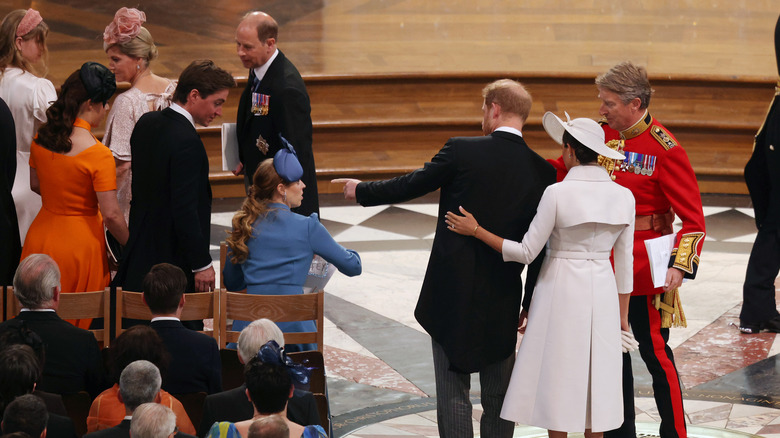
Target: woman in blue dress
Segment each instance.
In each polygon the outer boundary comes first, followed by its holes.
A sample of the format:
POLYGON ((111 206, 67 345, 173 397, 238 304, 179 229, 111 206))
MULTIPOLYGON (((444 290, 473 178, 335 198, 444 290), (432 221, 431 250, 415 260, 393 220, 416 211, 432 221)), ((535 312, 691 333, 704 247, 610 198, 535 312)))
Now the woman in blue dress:
MULTIPOLYGON (((253 183, 249 195, 233 218, 233 229, 227 240, 229 250, 223 272, 224 284, 229 291, 247 290, 249 294, 270 295, 282 295, 301 294, 314 254, 318 255, 334 265, 342 273, 349 276, 359 275, 362 270, 361 261, 357 252, 344 248, 333 239, 314 213, 308 217, 291 212, 290 208, 299 206, 303 198, 304 183, 300 179, 304 173, 292 147, 288 146, 275 154, 274 158, 263 161, 253 175, 253 183)), ((285 332, 306 332, 317 330, 314 321, 276 323, 285 332)), ((316 344, 294 344, 286 346, 287 351, 309 350, 316 349, 316 344)), ((248 325, 248 321, 234 321, 232 329, 239 331, 248 325)))

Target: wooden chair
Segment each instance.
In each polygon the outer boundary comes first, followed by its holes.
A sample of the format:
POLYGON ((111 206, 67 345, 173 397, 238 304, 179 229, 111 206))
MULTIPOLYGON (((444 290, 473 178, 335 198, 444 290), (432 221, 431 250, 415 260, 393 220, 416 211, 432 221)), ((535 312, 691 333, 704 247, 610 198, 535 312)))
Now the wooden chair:
MULTIPOLYGON (((186 293, 184 307, 181 317, 182 321, 214 318, 214 330, 205 330, 200 332, 214 338, 219 343, 219 304, 219 292, 209 292, 186 293)), ((117 287, 116 294, 116 316, 115 320, 116 336, 120 335, 124 330, 122 326, 122 319, 126 318, 150 321, 152 317, 151 311, 144 302, 142 292, 125 291, 117 287)))
POLYGON ((204 403, 207 393, 205 392, 194 392, 196 393, 176 394, 170 394, 181 402, 190 420, 195 427, 199 427, 202 419, 204 403))
POLYGON ((331 426, 331 420, 329 412, 329 403, 327 397, 323 394, 313 394, 317 405, 318 410, 318 414, 320 418, 320 424, 327 433, 328 431, 328 436, 333 436, 331 426))
POLYGON ((220 241, 220 263, 219 267, 220 277, 220 290, 225 289, 224 282, 224 278, 223 273, 226 262, 227 252, 227 245, 225 241, 220 241))
POLYGON ((219 310, 220 333, 219 338, 222 346, 231 342, 237 342, 240 332, 227 330, 226 319, 253 321, 260 318, 267 318, 275 322, 280 322, 316 320, 317 332, 288 333, 284 334, 286 344, 317 343, 317 351, 322 352, 323 344, 324 314, 324 293, 320 292, 308 294, 292 295, 256 295, 239 292, 229 292, 221 288, 219 310))
MULTIPOLYGON (((60 293, 60 300, 57 313, 61 319, 89 319, 102 318, 104 322, 103 328, 90 330, 94 335, 101 347, 106 347, 109 343, 109 328, 111 324, 110 299, 110 288, 106 287, 103 291, 67 293, 60 293)), ((6 309, 6 318, 10 319, 16 316, 21 309, 21 305, 13 294, 13 287, 7 286, 7 293, 8 303, 6 309)))
POLYGON ((13 286, 7 286, 3 285, 2 288, 2 296, 0 296, 0 318, 3 322, 7 320, 6 310, 7 296, 7 288, 13 286))
POLYGON ((220 353, 222 378, 222 389, 225 391, 236 388, 244 384, 244 364, 241 363, 239 359, 237 350, 224 348, 220 349, 220 353))
POLYGON ((65 406, 68 416, 72 419, 75 430, 77 436, 80 437, 87 433, 87 419, 91 403, 91 396, 86 392, 82 391, 77 393, 62 395, 62 400, 65 406))
MULTIPOLYGON (((295 352, 287 353, 287 356, 297 363, 302 364, 312 369, 309 381, 309 391, 315 394, 327 394, 326 386, 327 388, 323 354, 319 351, 304 351, 302 352, 295 352)), ((286 340, 287 334, 285 334, 285 342, 286 340)))

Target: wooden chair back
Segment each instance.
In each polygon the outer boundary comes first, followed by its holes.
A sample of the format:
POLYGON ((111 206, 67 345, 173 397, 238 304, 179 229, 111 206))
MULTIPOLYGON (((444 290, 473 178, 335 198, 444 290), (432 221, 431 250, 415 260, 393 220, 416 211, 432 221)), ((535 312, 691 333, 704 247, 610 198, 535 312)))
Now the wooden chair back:
POLYGON ((317 332, 284 333, 285 342, 289 344, 317 343, 317 351, 322 352, 323 344, 324 314, 324 293, 320 292, 308 294, 292 295, 255 295, 242 292, 230 292, 220 289, 220 333, 219 338, 222 346, 230 342, 237 342, 240 332, 227 330, 227 319, 251 321, 261 318, 267 318, 275 322, 281 322, 315 320, 317 332))
POLYGON ((227 251, 227 245, 225 241, 220 241, 220 262, 219 269, 220 285, 220 289, 225 289, 223 276, 224 268, 226 263, 227 251))
MULTIPOLYGON (((218 334, 219 318, 219 292, 208 292, 186 293, 184 308, 180 319, 184 321, 214 318, 214 330, 205 330, 200 332, 214 338, 219 342, 218 334)), ((124 331, 122 324, 122 318, 150 321, 153 317, 150 310, 144 301, 142 292, 125 291, 117 287, 116 298, 116 318, 115 325, 117 337, 124 331)))
MULTIPOLYGON (((309 391, 315 394, 327 394, 326 383, 326 378, 323 354, 319 351, 304 351, 300 352, 295 352, 287 353, 288 357, 297 363, 302 364, 311 369, 311 373, 309 381, 309 391)), ((285 333, 285 342, 288 335, 285 333)))
POLYGON ((244 365, 240 361, 237 350, 220 348, 220 351, 222 378, 222 385, 223 391, 225 391, 236 388, 244 384, 244 365))
POLYGON ((196 393, 170 394, 174 397, 181 403, 193 425, 199 428, 202 419, 204 403, 207 393, 205 392, 194 392, 196 393))
POLYGON ((66 410, 68 417, 72 419, 77 438, 81 437, 87 433, 87 419, 91 404, 91 396, 86 392, 82 391, 77 393, 62 395, 62 400, 66 410))
POLYGON ((327 398, 324 394, 313 394, 317 405, 318 413, 320 420, 320 424, 327 433, 328 431, 328 436, 333 436, 331 426, 332 428, 331 421, 329 410, 329 402, 327 398))
MULTIPOLYGON (((58 316, 63 319, 88 319, 103 318, 104 323, 102 329, 96 329, 90 330, 94 335, 101 347, 105 347, 109 345, 109 328, 111 324, 110 299, 110 287, 100 291, 88 292, 60 293, 59 307, 57 311, 58 316)), ((22 307, 19 302, 13 294, 13 286, 7 286, 7 299, 6 318, 10 319, 17 315, 22 307)))

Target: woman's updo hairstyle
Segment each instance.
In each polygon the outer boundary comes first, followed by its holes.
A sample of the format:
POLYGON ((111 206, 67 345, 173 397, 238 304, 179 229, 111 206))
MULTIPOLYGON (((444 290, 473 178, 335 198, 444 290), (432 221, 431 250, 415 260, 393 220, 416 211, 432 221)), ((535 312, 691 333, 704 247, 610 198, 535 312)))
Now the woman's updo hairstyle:
POLYGON ((63 84, 58 99, 46 110, 47 122, 42 125, 34 142, 49 150, 60 153, 68 153, 72 147, 70 136, 72 132, 74 123, 84 102, 90 100, 94 103, 100 103, 105 105, 116 90, 115 76, 109 69, 99 63, 87 62, 82 67, 71 74, 63 84))
POLYGON ((146 20, 145 13, 137 9, 122 7, 116 13, 114 19, 106 28, 103 35, 104 42, 103 47, 106 52, 111 46, 117 46, 122 53, 133 58, 140 58, 144 60, 146 66, 158 56, 158 51, 150 32, 142 25, 146 20))
POLYGON ((577 159, 582 164, 586 164, 594 162, 598 159, 599 154, 595 151, 584 145, 567 131, 564 131, 563 136, 563 145, 568 144, 572 148, 577 159))

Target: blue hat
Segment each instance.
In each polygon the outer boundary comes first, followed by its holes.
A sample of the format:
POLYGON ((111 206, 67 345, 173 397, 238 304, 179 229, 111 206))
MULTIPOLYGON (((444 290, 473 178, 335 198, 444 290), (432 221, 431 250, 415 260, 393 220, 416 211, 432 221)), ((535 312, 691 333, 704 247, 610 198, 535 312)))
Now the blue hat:
POLYGON ((279 176, 287 183, 295 182, 301 179, 304 173, 294 148, 280 133, 279 136, 282 146, 282 147, 274 156, 273 162, 274 168, 279 176))

